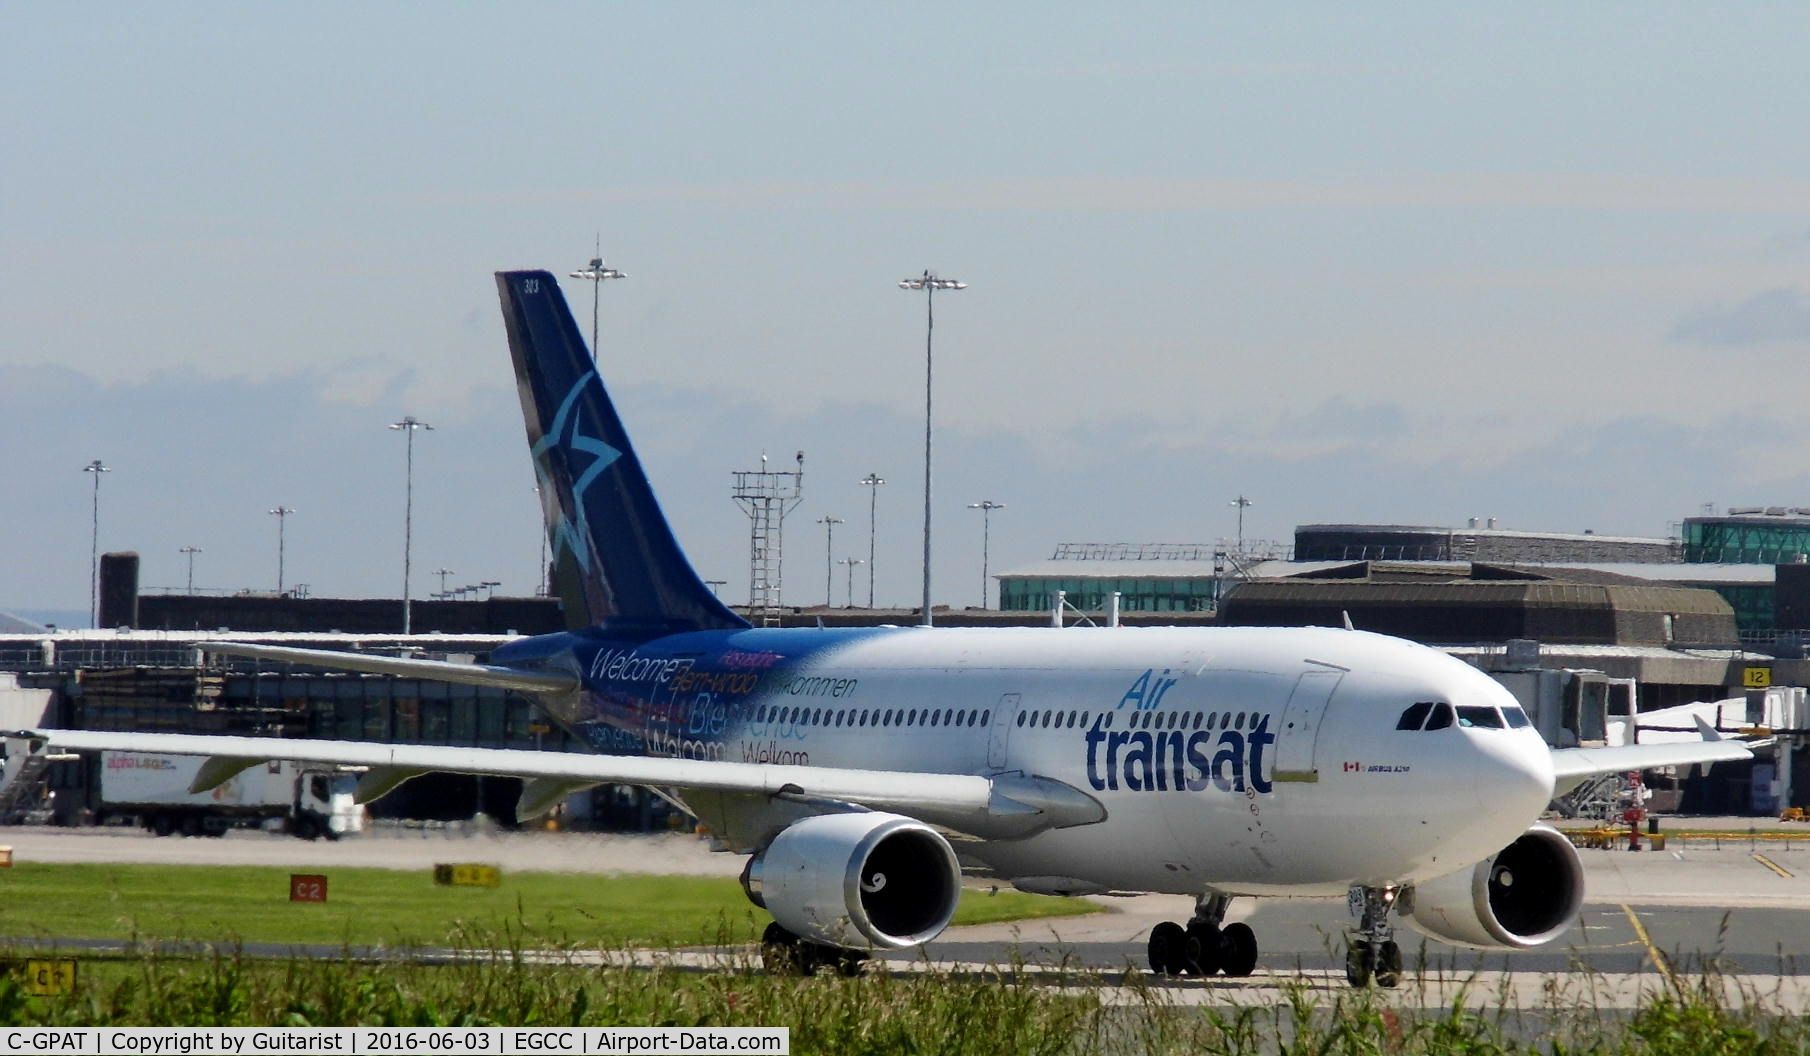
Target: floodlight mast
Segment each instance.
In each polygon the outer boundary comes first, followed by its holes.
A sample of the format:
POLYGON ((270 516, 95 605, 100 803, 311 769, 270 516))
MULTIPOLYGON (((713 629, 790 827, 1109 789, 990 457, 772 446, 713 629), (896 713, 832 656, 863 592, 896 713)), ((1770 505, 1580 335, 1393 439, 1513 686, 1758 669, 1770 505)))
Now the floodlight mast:
POLYGON ((285 531, 287 517, 297 512, 295 508, 280 505, 267 511, 271 515, 278 517, 279 533, 278 566, 277 593, 280 597, 284 592, 285 531))
POLYGON ((845 519, 827 515, 817 519, 817 522, 826 526, 826 608, 833 607, 833 533, 835 525, 845 523, 845 519))
POLYGON ((981 510, 983 514, 983 569, 982 582, 983 588, 982 609, 987 607, 989 589, 990 517, 992 511, 1006 508, 1006 504, 984 499, 981 502, 968 504, 968 508, 981 510))
POLYGON ((590 281, 593 286, 593 320, 591 348, 594 361, 598 358, 598 339, 599 293, 602 283, 608 280, 625 278, 626 274, 617 269, 606 266, 601 256, 601 242, 599 233, 597 240, 595 254, 586 267, 569 273, 569 277, 590 281))
POLYGON ((192 597, 194 589, 193 585, 194 579, 194 563, 195 555, 204 551, 199 547, 190 545, 179 548, 178 552, 187 556, 187 583, 186 594, 192 597))
POLYGON ((419 430, 433 431, 434 426, 407 414, 404 418, 387 426, 391 430, 404 432, 406 437, 405 500, 405 542, 403 588, 403 635, 412 635, 411 574, 412 540, 412 447, 415 432, 419 430))
POLYGON ((867 560, 868 596, 868 608, 873 609, 875 604, 874 575, 875 542, 877 526, 877 488, 888 482, 876 473, 870 471, 871 472, 857 483, 870 488, 870 537, 869 556, 867 560))
POLYGON ((925 498, 924 525, 923 585, 921 626, 934 626, 931 604, 931 566, 932 544, 931 518, 932 502, 932 422, 933 366, 932 343, 934 324, 934 293, 939 290, 959 290, 967 288, 966 283, 937 276, 926 269, 920 277, 902 280, 898 284, 901 289, 925 291, 927 310, 926 350, 925 498))
POLYGON ((1227 504, 1237 509, 1237 525, 1236 548, 1241 558, 1243 553, 1244 527, 1244 510, 1253 505, 1254 501, 1242 494, 1227 504))
POLYGON ((98 502, 101 474, 112 471, 99 459, 95 459, 83 468, 84 472, 93 474, 92 532, 91 537, 91 594, 90 627, 96 626, 98 622, 98 502))

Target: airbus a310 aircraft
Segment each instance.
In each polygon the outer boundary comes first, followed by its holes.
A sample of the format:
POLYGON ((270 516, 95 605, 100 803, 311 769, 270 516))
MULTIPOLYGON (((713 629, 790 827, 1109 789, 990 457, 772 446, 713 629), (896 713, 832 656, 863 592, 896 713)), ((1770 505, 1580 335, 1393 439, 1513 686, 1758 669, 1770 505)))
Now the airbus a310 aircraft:
POLYGON ((541 814, 573 791, 604 783, 654 786, 695 814, 727 848, 752 855, 742 878, 749 897, 774 916, 762 945, 771 970, 855 969, 870 950, 914 947, 936 938, 953 916, 964 869, 1038 893, 1162 892, 1195 897, 1192 920, 1158 925, 1147 942, 1153 971, 1248 976, 1260 961, 1252 928, 1223 920, 1233 897, 1349 895, 1355 916, 1346 959, 1350 982, 1395 985, 1403 965, 1391 922, 1397 915, 1437 940, 1480 947, 1525 948, 1552 941, 1575 921, 1583 898, 1580 859, 1565 837, 1536 821, 1555 793, 1591 774, 1748 757, 1747 749, 1704 728, 1701 742, 1551 751, 1507 691, 1481 671, 1416 643, 1354 630, 1241 628, 1095 629, 753 629, 705 588, 677 544, 553 276, 538 270, 496 276, 569 632, 513 640, 480 665, 249 645, 209 645, 215 653, 508 688, 531 695, 595 754, 219 736, 44 730, 19 732, 35 750, 136 750, 207 756, 196 790, 213 787, 255 764, 278 759, 366 766, 359 797, 370 801, 419 773, 442 771, 526 778, 520 814, 541 814))

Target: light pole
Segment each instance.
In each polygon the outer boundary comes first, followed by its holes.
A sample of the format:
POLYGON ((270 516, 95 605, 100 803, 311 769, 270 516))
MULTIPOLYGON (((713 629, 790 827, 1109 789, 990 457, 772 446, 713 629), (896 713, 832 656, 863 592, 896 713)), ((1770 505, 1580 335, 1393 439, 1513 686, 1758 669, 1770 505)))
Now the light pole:
POLYGON ((600 287, 604 281, 625 278, 625 273, 613 268, 607 267, 601 257, 600 238, 599 233, 596 252, 586 268, 570 272, 569 277, 587 280, 593 284, 593 305, 592 352, 594 361, 598 354, 598 311, 600 287))
POLYGON ((101 475, 111 471, 101 460, 95 459, 82 469, 85 472, 93 474, 92 530, 91 539, 91 598, 90 627, 95 626, 98 621, 98 499, 101 475))
POLYGON ((436 570, 434 574, 438 576, 440 580, 440 597, 445 598, 449 594, 446 584, 446 580, 447 576, 454 574, 453 570, 443 567, 436 570))
POLYGON ((414 433, 419 430, 433 431, 433 426, 408 415, 401 420, 388 425, 389 429, 403 432, 406 437, 405 501, 405 541, 403 595, 403 635, 412 634, 412 624, 410 578, 412 547, 412 449, 414 433))
POLYGON ((1243 549, 1243 525, 1245 509, 1254 504, 1254 502, 1241 494, 1236 498, 1227 504, 1237 508, 1237 551, 1242 557, 1243 549))
POLYGON ((187 583, 186 594, 193 596, 193 581, 194 559, 196 554, 203 552, 202 548, 191 546, 180 547, 179 552, 187 556, 187 583))
POLYGON ((494 589, 501 585, 500 581, 482 581, 477 585, 484 589, 486 593, 486 601, 491 600, 494 595, 494 589))
POLYGON ((826 608, 833 607, 833 589, 832 585, 833 565, 832 559, 833 547, 833 531, 835 525, 845 523, 844 519, 827 515, 817 519, 817 522, 826 526, 826 608))
POLYGON ((847 566, 847 607, 852 609, 852 580, 854 567, 865 563, 863 559, 849 557, 841 559, 837 562, 847 566))
POLYGON ((296 509, 280 505, 267 511, 270 515, 277 516, 279 525, 279 558, 277 592, 280 597, 284 591, 285 529, 287 516, 294 514, 296 509))
POLYGON ((872 609, 875 603, 874 592, 874 569, 877 499, 877 487, 886 484, 886 480, 873 471, 857 483, 870 488, 870 540, 869 557, 867 561, 869 585, 868 600, 868 608, 872 609))
POLYGON ((921 277, 899 281, 901 289, 926 291, 927 309, 926 354, 925 500, 924 521, 923 593, 921 626, 933 626, 931 603, 931 511, 932 489, 932 387, 933 373, 932 340, 934 324, 933 301, 936 290, 958 290, 968 288, 966 283, 941 278, 926 270, 921 277))
POLYGON ((989 588, 990 521, 991 511, 1005 508, 1005 504, 986 499, 980 502, 968 504, 968 508, 981 510, 983 514, 983 588, 982 609, 986 608, 989 588))

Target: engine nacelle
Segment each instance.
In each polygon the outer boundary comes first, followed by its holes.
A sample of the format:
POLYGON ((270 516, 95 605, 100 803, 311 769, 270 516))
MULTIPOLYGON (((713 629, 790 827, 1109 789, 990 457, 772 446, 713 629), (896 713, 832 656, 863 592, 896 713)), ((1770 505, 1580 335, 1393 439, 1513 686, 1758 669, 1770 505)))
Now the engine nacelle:
POLYGON ((889 813, 851 813, 808 817, 782 830, 764 850, 751 859, 741 878, 750 899, 770 912, 781 926, 805 939, 845 948, 903 948, 925 943, 940 933, 953 917, 960 892, 960 866, 944 836, 920 821, 889 813))
POLYGON ((1482 948, 1529 948, 1551 941, 1570 927, 1580 912, 1584 890, 1583 870, 1577 851, 1563 835, 1549 826, 1535 825, 1507 847, 1470 868, 1417 885, 1403 900, 1399 912, 1408 923, 1423 934, 1450 943, 1482 948))

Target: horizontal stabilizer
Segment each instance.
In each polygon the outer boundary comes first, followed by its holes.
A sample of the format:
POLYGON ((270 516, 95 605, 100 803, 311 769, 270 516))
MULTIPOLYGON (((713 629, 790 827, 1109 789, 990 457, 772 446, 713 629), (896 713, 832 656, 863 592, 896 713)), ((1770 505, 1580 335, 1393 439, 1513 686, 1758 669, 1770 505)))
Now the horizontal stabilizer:
POLYGON ((487 686, 533 693, 564 693, 579 688, 579 678, 571 673, 523 670, 497 666, 414 659, 332 650, 318 650, 239 643, 206 643, 201 647, 207 653, 267 660, 331 669, 419 678, 454 683, 487 686))

